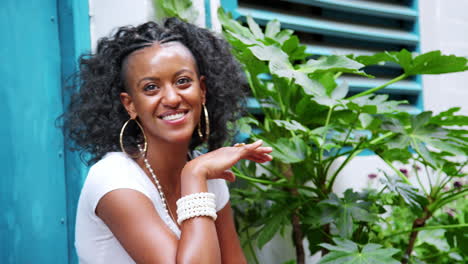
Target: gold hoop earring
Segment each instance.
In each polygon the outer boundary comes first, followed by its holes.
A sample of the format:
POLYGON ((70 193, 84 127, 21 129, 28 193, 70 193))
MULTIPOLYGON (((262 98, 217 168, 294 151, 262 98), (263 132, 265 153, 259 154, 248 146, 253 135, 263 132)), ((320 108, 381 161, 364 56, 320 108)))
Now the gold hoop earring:
POLYGON ((203 142, 206 142, 208 140, 210 133, 209 118, 207 109, 205 104, 203 102, 202 107, 203 105, 203 110, 205 117, 205 136, 203 136, 203 134, 201 131, 201 116, 198 126, 198 134, 200 138, 203 142))
POLYGON ((134 119, 131 118, 127 120, 122 127, 120 133, 120 147, 122 151, 123 152, 129 156, 133 158, 137 158, 146 153, 147 149, 147 139, 143 128, 137 120, 136 118, 134 119), (138 126, 142 132, 144 139, 144 146, 142 151, 136 155, 133 155, 127 152, 124 147, 123 140, 123 135, 126 127, 131 120, 135 121, 138 126))

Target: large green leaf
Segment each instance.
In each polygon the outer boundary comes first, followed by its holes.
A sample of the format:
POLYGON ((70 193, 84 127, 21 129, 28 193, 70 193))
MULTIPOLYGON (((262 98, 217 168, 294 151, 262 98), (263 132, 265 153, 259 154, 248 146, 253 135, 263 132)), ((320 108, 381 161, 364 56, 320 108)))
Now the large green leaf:
POLYGON ((321 218, 321 224, 331 223, 335 224, 340 236, 344 238, 351 238, 353 231, 354 223, 361 221, 364 222, 371 222, 376 220, 376 216, 369 212, 369 204, 362 201, 362 197, 358 193, 354 192, 350 189, 347 189, 344 194, 344 198, 340 198, 334 193, 329 194, 328 199, 321 201, 319 204, 323 211, 321 218))
POLYGON ((271 217, 267 222, 261 229, 259 234, 257 244, 258 242, 258 247, 261 249, 266 243, 272 239, 274 235, 278 232, 284 220, 285 219, 281 216, 277 216, 275 217, 271 217))
POLYGON ((364 113, 373 114, 390 113, 398 111, 397 106, 403 103, 406 103, 406 101, 396 101, 388 100, 388 95, 384 94, 374 95, 371 94, 363 96, 350 100, 343 100, 343 103, 345 103, 349 109, 364 113))
POLYGON ((462 109, 459 107, 453 107, 436 115, 431 118, 430 123, 445 126, 458 126, 462 127, 464 126, 468 126, 468 116, 462 115, 456 115, 454 114, 462 109))
MULTIPOLYGON (((462 227, 464 228, 460 228, 446 229, 444 234, 447 242, 452 248, 456 248, 460 249, 460 251, 465 253, 465 255, 468 254, 468 227, 462 227)), ((468 220, 468 206, 464 206, 466 207, 464 208, 458 212, 458 220, 453 219, 451 224, 459 224, 464 221, 468 220)))
POLYGON ((383 145, 385 146, 379 145, 375 145, 371 146, 374 147, 378 148, 373 150, 386 161, 391 162, 397 161, 402 163, 404 164, 408 164, 409 160, 413 158, 413 153, 407 148, 399 149, 401 148, 391 148, 389 149, 387 144, 383 145))
POLYGON ((354 59, 359 62, 365 65, 370 65, 381 64, 385 62, 391 62, 399 64, 403 68, 406 75, 409 76, 419 74, 440 74, 454 72, 458 72, 468 70, 468 59, 464 57, 458 57, 454 55, 444 55, 439 51, 432 51, 419 55, 410 53, 410 52, 404 49, 397 52, 389 52, 387 51, 367 56, 359 56, 354 59))
POLYGON ((236 121, 236 126, 237 130, 241 133, 247 134, 247 135, 251 134, 252 130, 251 124, 257 126, 259 125, 259 121, 251 117, 242 117, 236 121))
POLYGON ((167 17, 177 17, 184 21, 193 23, 199 15, 198 11, 194 7, 193 9, 192 0, 154 0, 156 7, 156 11, 161 10, 163 14, 158 14, 167 17))
POLYGON ((285 29, 276 34, 276 35, 274 39, 276 41, 280 44, 283 45, 285 42, 293 37, 292 35, 294 32, 294 31, 289 29, 285 29))
POLYGON ((247 21, 248 25, 254 36, 258 39, 263 39, 264 37, 264 35, 261 29, 258 24, 254 21, 252 17, 250 15, 248 16, 247 17, 247 21))
POLYGON ((428 164, 427 165, 437 168, 442 168, 444 163, 435 153, 427 147, 430 146, 451 155, 466 156, 467 154, 467 139, 451 136, 450 131, 437 125, 431 124, 431 120, 432 112, 424 112, 415 116, 405 115, 400 115, 401 121, 396 118, 392 118, 385 120, 382 126, 383 129, 395 132, 396 136, 391 139, 388 143, 389 148, 398 148, 402 149, 410 146, 425 159, 428 164))
POLYGON ((279 47, 271 45, 265 45, 261 43, 257 43, 257 44, 249 48, 252 52, 259 60, 268 61, 277 60, 289 65, 292 69, 293 68, 290 64, 288 59, 288 55, 282 51, 279 47))
POLYGON ((240 35, 248 39, 250 39, 254 40, 255 38, 251 31, 247 28, 243 26, 238 22, 231 17, 230 14, 226 14, 223 9, 224 8, 219 8, 218 11, 218 18, 220 21, 224 29, 240 35))
POLYGON ((301 138, 297 137, 287 138, 280 138, 275 141, 271 141, 262 137, 258 137, 265 141, 265 145, 273 148, 273 152, 270 154, 276 159, 278 159, 285 163, 294 163, 303 161, 306 157, 307 153, 307 146, 305 142, 301 138))
POLYGON ((280 23, 278 20, 274 19, 274 20, 269 21, 266 26, 265 31, 265 36, 270 38, 274 39, 276 35, 280 32, 280 23))
POLYGON ((388 189, 398 195, 409 205, 413 208, 418 210, 422 210, 427 203, 427 199, 419 192, 417 188, 403 182, 400 178, 396 177, 392 177, 388 176, 384 171, 385 178, 381 178, 381 182, 388 187, 388 189))
POLYGON ((327 94, 323 92, 320 94, 311 99, 321 105, 323 105, 331 107, 343 104, 342 100, 347 94, 349 90, 349 86, 348 86, 347 82, 342 82, 341 84, 334 88, 330 95, 327 94))
MULTIPOLYGON (((251 46, 259 44, 261 44, 261 42, 257 41, 253 35, 249 36, 246 36, 241 33, 234 32, 229 30, 230 29, 225 29, 225 33, 228 34, 236 39, 244 45, 240 47, 243 48, 246 46, 251 46)), ((251 34, 249 30, 246 31, 250 33, 248 34, 251 34)))
POLYGON ((246 67, 256 72, 255 68, 249 67, 249 64, 253 64, 257 60, 268 62, 269 71, 273 75, 290 80, 292 80, 303 88, 304 92, 310 95, 324 94, 324 87, 317 81, 309 78, 306 73, 296 70, 289 60, 288 54, 276 45, 266 44, 260 41, 254 39, 253 34, 251 37, 226 30, 225 32, 240 42, 244 44, 244 48, 249 49, 254 56, 254 58, 242 58, 241 62, 248 62, 246 67))
POLYGON ((305 93, 309 95, 320 95, 325 93, 325 89, 322 84, 315 80, 309 78, 306 73, 295 70, 291 63, 288 60, 281 56, 278 56, 270 59, 269 66, 270 72, 278 77, 287 78, 288 80, 292 80, 297 84, 302 87, 305 93))
POLYGON ((277 38, 280 43, 282 43, 282 50, 288 54, 290 58, 290 61, 300 60, 304 59, 310 55, 306 53, 306 51, 305 53, 307 47, 305 45, 301 45, 298 37, 294 35, 283 41, 283 37, 282 36, 288 34, 286 33, 281 33, 287 30, 283 30, 283 31, 279 33, 278 32, 277 38))
POLYGON ((399 262, 392 257, 395 254, 400 251, 398 249, 390 248, 382 248, 382 246, 378 244, 370 243, 362 246, 357 244, 352 241, 345 239, 333 238, 335 245, 325 243, 319 244, 323 247, 331 251, 318 262, 320 264, 341 264, 345 263, 350 264, 398 264, 399 262))
POLYGON ((308 60, 307 63, 299 66, 298 71, 310 74, 310 73, 314 73, 329 72, 329 71, 336 72, 351 73, 371 77, 373 77, 358 69, 364 68, 364 65, 360 63, 345 56, 337 55, 331 55, 329 56, 321 56, 318 60, 312 59, 308 60))
POLYGON ((283 120, 273 120, 278 126, 283 127, 288 130, 297 131, 307 132, 308 130, 308 129, 298 122, 294 120, 289 121, 283 120))

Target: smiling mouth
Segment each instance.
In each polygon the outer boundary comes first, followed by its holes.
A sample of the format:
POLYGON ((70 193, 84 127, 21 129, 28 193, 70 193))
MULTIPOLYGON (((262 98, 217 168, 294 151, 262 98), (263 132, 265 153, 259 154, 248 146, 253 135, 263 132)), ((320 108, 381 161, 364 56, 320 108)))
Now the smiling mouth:
POLYGON ((172 113, 160 116, 161 119, 167 121, 173 121, 178 120, 183 118, 187 113, 188 112, 184 111, 182 112, 172 113))

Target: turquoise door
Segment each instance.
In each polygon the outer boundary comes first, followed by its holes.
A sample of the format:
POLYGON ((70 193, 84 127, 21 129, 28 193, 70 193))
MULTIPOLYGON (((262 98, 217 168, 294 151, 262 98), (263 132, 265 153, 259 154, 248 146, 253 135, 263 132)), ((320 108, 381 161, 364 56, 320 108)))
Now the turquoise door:
MULTIPOLYGON (((69 50, 77 43, 74 20, 74 1, 70 0, 59 1, 55 0, 3 0, 0 4, 0 59, 0 121, 0 244, 0 263, 68 263, 75 262, 72 244, 75 202, 82 179, 72 180, 68 174, 79 166, 64 148, 64 139, 60 129, 56 127, 57 118, 63 111, 62 77, 74 67, 75 54, 69 50), (65 43, 73 45, 64 47, 65 43)), ((84 34, 89 35, 89 28, 84 34)))

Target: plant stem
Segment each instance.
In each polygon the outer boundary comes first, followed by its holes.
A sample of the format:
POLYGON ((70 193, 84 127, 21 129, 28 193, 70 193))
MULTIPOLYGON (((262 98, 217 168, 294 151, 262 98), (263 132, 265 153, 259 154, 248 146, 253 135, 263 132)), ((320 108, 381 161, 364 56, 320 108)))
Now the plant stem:
POLYGON ((354 124, 359 120, 359 115, 360 117, 361 112, 359 111, 356 116, 356 117, 353 121, 351 126, 347 133, 342 145, 345 146, 346 146, 347 141, 350 135, 354 128, 354 124))
POLYGON ((418 146, 414 140, 412 140, 412 146, 415 151, 419 156, 422 160, 422 162, 425 166, 426 172, 428 175, 428 170, 427 168, 428 166, 435 170, 437 169, 433 164, 427 161, 421 153, 421 152, 418 146))
MULTIPOLYGON (((347 141, 350 135, 354 128, 354 124, 358 121, 359 116, 361 113, 362 112, 358 112, 355 119, 352 123, 353 124, 348 131, 342 144, 342 146, 346 146, 347 141)), ((337 151, 335 155, 334 154, 330 162, 324 162, 326 165, 324 171, 325 175, 327 175, 330 167, 336 158, 340 156, 339 153, 339 151, 337 151)), ((337 176, 332 177, 333 181, 331 183, 331 185, 333 185, 334 179, 337 176)), ((355 152, 354 151, 354 150, 350 152, 351 153, 355 152)), ((339 170, 343 169, 342 168, 341 166, 339 170)), ((330 190, 331 190, 331 188, 327 188, 330 190)), ((351 157, 352 158, 355 156, 351 157)))
MULTIPOLYGON (((429 172, 428 166, 424 166, 426 173, 429 185, 429 191, 432 196, 433 193, 433 186, 431 178, 431 174, 429 172)), ((424 161, 424 158, 423 159, 424 161)))
POLYGON ((259 179, 247 176, 241 173, 237 168, 233 167, 232 169, 236 177, 243 179, 251 183, 258 183, 262 184, 267 185, 281 186, 287 188, 294 188, 301 189, 309 191, 316 193, 319 191, 315 188, 303 185, 298 185, 285 183, 284 179, 274 182, 276 181, 271 181, 267 180, 259 179))
MULTIPOLYGON (((437 190, 436 191, 434 195, 434 197, 437 197, 441 190, 452 180, 454 176, 446 175, 446 177, 442 180, 440 185, 439 185, 437 190)), ((468 162, 468 161, 465 161, 460 167, 455 175, 457 175, 461 172, 468 162)))
POLYGON ((278 91, 278 96, 280 107, 281 112, 281 116, 287 116, 286 107, 283 101, 281 92, 278 89, 277 93, 278 91))
POLYGON ((449 183, 452 177, 448 176, 447 176, 441 180, 439 184, 438 182, 435 187, 433 192, 432 197, 437 200, 437 198, 445 186, 445 185, 449 183))
POLYGON ((380 197, 380 196, 387 188, 387 186, 384 186, 377 194, 378 197, 380 197))
POLYGON ((335 80, 341 76, 342 74, 342 72, 337 72, 334 76, 334 78, 335 80))
MULTIPOLYGON (((334 107, 330 107, 329 111, 328 111, 325 123, 325 125, 323 126, 327 127, 330 121, 331 117, 334 107)), ((323 146, 318 146, 320 147, 319 152, 319 164, 321 164, 323 159, 323 146)), ((327 134, 328 132, 328 128, 327 128, 322 138, 323 144, 325 143, 327 134)))
MULTIPOLYGON (((340 154, 333 158, 332 159, 327 167, 326 171, 328 171, 329 166, 329 164, 330 166, 334 159, 335 158, 349 154, 348 158, 347 159, 348 161, 353 158, 357 155, 363 151, 363 149, 360 149, 357 147, 361 145, 359 145, 354 149, 345 153, 340 154)), ((369 144, 372 145, 377 143, 395 134, 396 133, 391 132, 387 132, 379 137, 369 141, 369 144)), ((330 182, 330 186, 332 186, 337 175, 337 173, 335 173, 332 177, 330 182)), ((338 170, 338 174, 339 172, 345 164, 341 166, 338 170)), ((328 161, 330 158, 325 159, 328 161)), ((345 162, 347 162, 346 159, 345 162)))
POLYGON ((352 159, 356 156, 361 152, 359 148, 362 143, 361 141, 356 147, 356 149, 352 152, 350 154, 340 166, 334 173, 330 179, 330 180, 327 187, 328 192, 331 192, 334 182, 336 178, 341 171, 346 165, 352 159))
MULTIPOLYGON (((351 151, 349 155, 344 162, 334 174, 331 178, 327 189, 330 191, 336 178, 338 174, 350 160, 356 156, 364 150, 359 148, 362 143, 362 141, 355 149, 351 151)), ((369 141, 369 144, 372 145, 377 143, 395 134, 395 133, 391 132, 387 132, 379 137, 369 141)), ((405 182, 409 184, 409 180, 398 170, 397 170, 387 161, 386 161, 398 174, 399 172, 399 176, 403 178, 405 182)))
POLYGON ((303 238, 303 236, 301 228, 299 216, 298 217, 297 213, 293 212, 292 217, 293 236, 293 240, 295 245, 296 255, 296 259, 298 264, 304 264, 305 262, 305 255, 303 246, 302 242, 303 238))
POLYGON ((371 144, 372 145, 377 143, 395 134, 396 133, 389 131, 391 132, 388 132, 382 135, 381 136, 370 141, 369 140, 369 144, 371 144))
POLYGON ((247 181, 259 183, 267 185, 274 185, 287 186, 287 184, 283 184, 282 182, 277 182, 265 180, 255 178, 247 176, 241 173, 240 172, 237 168, 233 167, 232 169, 236 176, 237 177, 247 180, 247 181))
POLYGON ((250 235, 249 228, 246 229, 246 233, 248 240, 248 247, 252 254, 254 260, 256 264, 259 264, 259 262, 256 256, 255 251, 252 245, 252 240, 250 235))
MULTIPOLYGON (((323 229, 322 233, 326 234, 324 241, 326 243, 331 243, 332 239, 331 241, 330 228, 330 224, 327 224, 322 227, 323 229)), ((329 250, 325 248, 323 248, 322 247, 321 252, 322 257, 329 253, 329 250)))
POLYGON ((424 216, 420 218, 417 218, 413 223, 412 230, 410 234, 409 242, 408 247, 404 254, 402 259, 401 264, 407 264, 410 258, 417 238, 419 231, 418 229, 425 226, 427 220, 431 217, 431 213, 425 208, 424 212, 424 216))
POLYGON ((468 188, 452 194, 450 194, 447 196, 440 199, 439 199, 432 204, 428 207, 431 211, 434 211, 440 208, 446 204, 458 199, 466 195, 467 195, 468 189, 468 188))
POLYGON ((387 163, 387 165, 395 171, 395 172, 406 184, 411 185, 410 181, 408 179, 401 171, 394 167, 392 163, 389 161, 385 159, 381 156, 379 155, 383 161, 387 163))
POLYGON ((382 85, 379 86, 362 92, 348 98, 346 99, 348 100, 352 100, 366 95, 371 94, 386 87, 387 86, 399 81, 406 78, 408 76, 404 73, 399 76, 382 85))
MULTIPOLYGON (((291 221, 293 230, 293 242, 295 246, 296 254, 296 263, 301 264, 305 264, 305 256, 303 244, 303 235, 300 220, 297 209, 293 209, 291 217, 291 221)), ((292 169, 290 164, 282 164, 281 169, 282 173, 291 181, 293 174, 292 169)), ((298 188, 286 188, 293 197, 298 196, 298 188)))
MULTIPOLYGON (((427 197, 428 195, 429 197, 429 193, 427 192, 420 179, 419 174, 416 168, 415 170, 416 178, 421 188, 427 197)), ((424 166, 426 166, 425 164, 424 166)))
POLYGON ((430 226, 426 226, 413 229, 410 229, 406 230, 391 234, 385 237, 385 239, 395 236, 411 232, 415 230, 418 231, 429 230, 446 229, 459 228, 463 228, 468 227, 468 224, 464 223, 466 224, 460 224, 446 225, 430 226))

